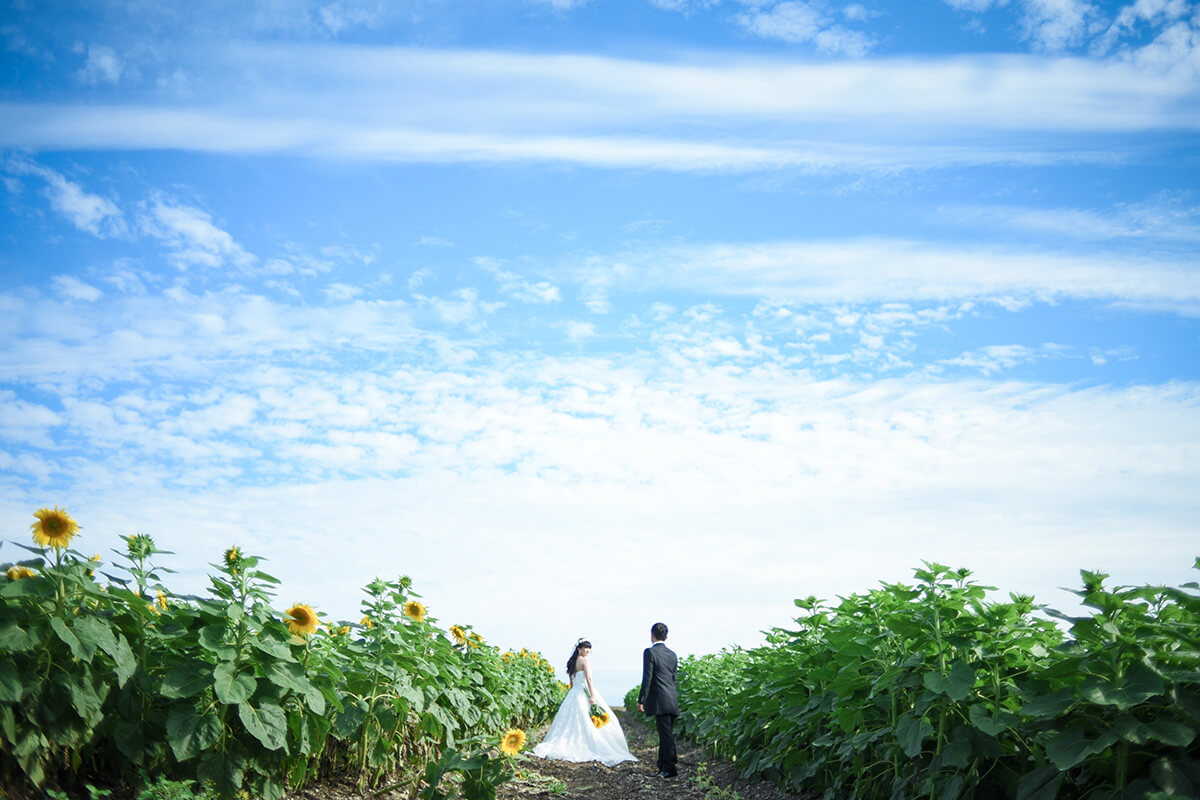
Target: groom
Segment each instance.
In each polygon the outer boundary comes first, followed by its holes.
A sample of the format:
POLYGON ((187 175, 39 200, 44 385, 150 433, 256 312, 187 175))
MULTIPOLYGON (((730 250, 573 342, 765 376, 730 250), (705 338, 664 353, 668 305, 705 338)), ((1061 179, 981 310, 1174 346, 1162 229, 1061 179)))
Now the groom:
POLYGON ((677 773, 677 759, 673 731, 674 722, 679 713, 679 709, 676 691, 677 655, 664 645, 668 632, 667 626, 660 622, 654 624, 651 629, 652 646, 644 650, 642 682, 637 705, 639 712, 655 715, 659 741, 658 764, 659 771, 655 777, 674 777, 677 773))

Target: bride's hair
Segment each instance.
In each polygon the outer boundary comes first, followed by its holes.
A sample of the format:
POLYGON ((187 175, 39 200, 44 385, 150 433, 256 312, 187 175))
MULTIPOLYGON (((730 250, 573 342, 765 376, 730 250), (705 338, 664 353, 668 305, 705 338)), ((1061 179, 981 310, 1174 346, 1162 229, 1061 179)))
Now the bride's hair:
POLYGON ((591 643, 582 637, 577 641, 572 655, 567 662, 567 673, 569 680, 574 674, 575 668, 580 651, 585 648, 591 648, 591 643))

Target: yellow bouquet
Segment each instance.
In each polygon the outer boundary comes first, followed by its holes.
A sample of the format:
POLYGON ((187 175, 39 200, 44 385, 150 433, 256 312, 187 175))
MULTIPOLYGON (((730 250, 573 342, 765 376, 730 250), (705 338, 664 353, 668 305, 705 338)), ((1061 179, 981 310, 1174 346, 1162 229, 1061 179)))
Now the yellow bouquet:
POLYGON ((597 728, 603 728, 610 720, 609 714, 600 705, 593 703, 590 707, 590 716, 592 724, 597 728))

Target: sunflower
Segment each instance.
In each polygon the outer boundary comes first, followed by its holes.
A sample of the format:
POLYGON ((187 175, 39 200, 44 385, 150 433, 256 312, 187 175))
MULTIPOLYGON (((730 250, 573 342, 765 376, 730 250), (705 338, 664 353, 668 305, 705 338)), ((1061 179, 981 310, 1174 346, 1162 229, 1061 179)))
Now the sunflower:
POLYGON ((468 645, 470 648, 475 649, 479 647, 483 643, 483 639, 480 635, 476 633, 472 633, 469 638, 468 645))
POLYGON ((452 625, 450 628, 450 632, 457 645, 464 645, 467 643, 468 639, 466 631, 460 626, 456 625, 452 625))
POLYGON ((167 611, 168 605, 166 594, 162 590, 158 590, 157 595, 156 602, 158 606, 163 612, 167 611))
POLYGON ((500 749, 503 754, 507 756, 514 756, 518 754, 524 746, 526 739, 526 735, 523 730, 514 728, 507 731, 501 739, 500 745, 500 749))
POLYGON ((596 728, 603 728, 609 721, 608 713, 601 713, 600 715, 591 715, 591 721, 596 728))
POLYGON ((337 627, 336 631, 338 635, 345 635, 349 633, 351 629, 348 625, 337 627))
POLYGON ((44 547, 52 547, 58 550, 64 549, 78 533, 79 526, 66 512, 56 506, 52 509, 43 507, 33 514, 39 521, 31 525, 34 542, 44 547))
POLYGON ((242 563, 242 555, 238 547, 232 546, 225 551, 224 558, 225 563, 230 570, 236 575, 242 563))
POLYGON ((409 617, 418 622, 423 620, 427 612, 426 608, 419 602, 414 600, 410 600, 403 605, 403 612, 409 617))
POLYGON ((284 612, 288 616, 283 618, 292 634, 305 636, 311 634, 317 630, 319 622, 316 612, 309 606, 305 604, 296 604, 284 612))
POLYGON ((35 573, 29 568, 22 566, 11 566, 6 573, 8 578, 14 581, 30 577, 34 577, 35 573))
POLYGON ((144 559, 148 557, 156 551, 152 538, 147 534, 135 534, 125 537, 127 545, 127 552, 130 557, 135 560, 144 559))
POLYGON ((360 621, 359 625, 366 628, 369 630, 374 627, 374 623, 368 616, 364 616, 360 621))

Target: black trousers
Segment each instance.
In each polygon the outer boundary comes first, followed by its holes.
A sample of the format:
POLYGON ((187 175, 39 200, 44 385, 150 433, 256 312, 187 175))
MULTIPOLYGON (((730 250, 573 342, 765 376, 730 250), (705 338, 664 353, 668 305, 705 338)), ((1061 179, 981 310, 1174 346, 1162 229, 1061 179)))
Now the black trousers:
POLYGON ((660 771, 671 776, 675 775, 677 771, 677 755, 673 731, 676 715, 668 714, 664 714, 655 716, 657 732, 659 737, 658 766, 660 771))

